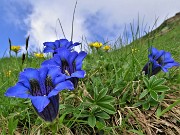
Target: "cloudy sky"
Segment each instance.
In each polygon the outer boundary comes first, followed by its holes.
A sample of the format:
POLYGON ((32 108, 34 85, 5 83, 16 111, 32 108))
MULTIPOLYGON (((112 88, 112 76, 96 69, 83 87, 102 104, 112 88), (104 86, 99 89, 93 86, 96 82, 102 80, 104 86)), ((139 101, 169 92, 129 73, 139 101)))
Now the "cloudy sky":
MULTIPOLYGON (((146 28, 152 27, 158 17, 157 26, 161 24, 164 20, 170 17, 175 15, 175 13, 180 12, 180 0, 78 0, 78 3, 75 16, 74 27, 74 32, 73 41, 82 41, 82 37, 86 37, 89 42, 98 40, 99 41, 115 41, 123 32, 126 25, 127 30, 130 29, 130 23, 137 25, 138 19, 141 26, 144 26, 146 28)), ((12 40, 12 45, 17 45, 24 46, 26 37, 30 34, 30 48, 33 50, 38 50, 43 48, 43 42, 49 41, 53 41, 60 38, 63 38, 63 35, 57 20, 58 18, 60 19, 67 39, 71 39, 71 30, 72 16, 75 3, 75 0, 0 0, 0 56, 1 58, 7 49, 8 51, 8 37, 12 40)))

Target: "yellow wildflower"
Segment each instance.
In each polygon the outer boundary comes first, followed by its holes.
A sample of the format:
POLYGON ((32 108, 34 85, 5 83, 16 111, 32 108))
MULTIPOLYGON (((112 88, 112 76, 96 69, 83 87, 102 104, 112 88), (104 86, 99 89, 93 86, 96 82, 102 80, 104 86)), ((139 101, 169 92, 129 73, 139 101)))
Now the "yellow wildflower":
POLYGON ((106 51, 110 50, 111 47, 108 45, 107 45, 102 48, 106 51))
POLYGON ((134 48, 132 48, 132 53, 135 53, 139 51, 138 49, 134 48))
POLYGON ((19 46, 11 46, 11 50, 15 52, 15 53, 19 53, 17 52, 22 48, 19 46))
POLYGON ((94 42, 93 44, 93 42, 88 45, 91 47, 93 47, 94 42))
POLYGON ((37 58, 44 58, 44 54, 42 53, 34 53, 34 56, 37 58))
POLYGON ((94 42, 93 45, 95 48, 100 48, 103 44, 100 42, 94 42))
POLYGON ((11 74, 11 70, 10 70, 6 72, 6 76, 9 77, 11 74))

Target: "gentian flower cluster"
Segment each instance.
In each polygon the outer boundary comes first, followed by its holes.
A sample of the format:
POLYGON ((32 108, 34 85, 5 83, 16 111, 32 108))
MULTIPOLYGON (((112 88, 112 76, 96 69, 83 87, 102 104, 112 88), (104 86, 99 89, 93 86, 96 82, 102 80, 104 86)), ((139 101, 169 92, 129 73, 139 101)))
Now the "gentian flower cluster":
POLYGON ((59 96, 58 94, 61 90, 66 89, 73 90, 74 88, 71 82, 70 81, 66 81, 66 76, 60 72, 59 73, 59 68, 58 68, 54 66, 45 66, 47 67, 42 67, 39 69, 28 68, 24 70, 24 71, 20 73, 19 80, 15 86, 9 88, 5 94, 5 95, 10 97, 27 98, 31 99, 32 104, 34 108, 40 117, 47 121, 51 121, 57 116, 59 107, 59 96))
POLYGON ((43 62, 41 66, 52 65, 59 66, 60 69, 62 73, 67 75, 68 76, 67 79, 72 81, 71 82, 74 84, 75 89, 77 87, 78 79, 80 78, 84 78, 85 74, 85 71, 81 69, 82 67, 82 62, 85 57, 88 54, 83 51, 79 52, 73 51, 73 52, 64 47, 62 47, 55 50, 55 54, 54 57, 50 59, 43 62))
POLYGON ((66 39, 59 39, 61 40, 57 40, 54 42, 45 42, 44 45, 46 45, 44 52, 52 52, 54 55, 54 57, 50 59, 43 62, 41 66, 45 66, 50 65, 58 66, 63 74, 65 74, 69 77, 66 78, 71 81, 74 85, 75 89, 77 87, 78 79, 80 78, 84 78, 85 76, 85 71, 81 69, 82 67, 82 62, 85 57, 86 57, 87 53, 83 51, 79 52, 79 53, 75 51, 72 51, 72 48, 78 45, 80 45, 80 43, 76 42, 73 45, 73 42, 66 39), (53 51, 50 49, 54 48, 54 50, 53 51), (48 50, 50 51, 47 51, 48 50))
POLYGON ((59 107, 59 97, 58 93, 63 90, 65 89, 69 90, 73 90, 77 86, 79 77, 80 78, 84 78, 85 76, 85 71, 81 69, 82 67, 82 62, 85 57, 88 54, 83 51, 79 52, 73 51, 72 50, 73 47, 78 45, 81 44, 77 42, 73 44, 71 40, 70 42, 66 39, 59 39, 61 40, 57 40, 54 42, 45 42, 44 45, 45 45, 44 52, 52 52, 54 55, 54 57, 48 60, 44 61, 39 69, 30 68, 24 69, 24 71, 20 73, 19 80, 16 84, 15 86, 11 87, 6 91, 5 96, 12 97, 22 98, 26 98, 30 99, 35 110, 40 117, 46 121, 48 121, 52 122, 56 117, 58 113, 59 107))
POLYGON ((70 50, 74 47, 78 45, 80 45, 80 43, 79 42, 75 42, 74 45, 72 41, 68 41, 67 39, 59 39, 61 40, 57 40, 54 42, 45 42, 43 43, 45 47, 44 49, 44 53, 53 52, 51 53, 55 54, 56 49, 63 47, 64 47, 70 50))
POLYGON ((168 68, 172 68, 174 66, 180 66, 180 65, 177 61, 176 63, 173 58, 172 58, 170 53, 163 50, 157 50, 157 49, 153 47, 149 49, 150 53, 148 57, 149 59, 149 60, 144 67, 142 71, 143 71, 150 76, 154 75, 161 71, 162 70, 164 72, 168 72, 168 68))

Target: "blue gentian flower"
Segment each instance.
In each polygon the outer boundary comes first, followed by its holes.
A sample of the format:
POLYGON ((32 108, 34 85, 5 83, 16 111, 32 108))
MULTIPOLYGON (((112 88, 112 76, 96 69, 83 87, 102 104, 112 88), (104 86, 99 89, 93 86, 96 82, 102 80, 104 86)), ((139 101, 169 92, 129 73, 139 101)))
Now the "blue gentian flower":
POLYGON ((152 47, 150 51, 151 52, 148 57, 149 57, 149 62, 144 66, 143 71, 145 71, 145 74, 149 74, 151 76, 156 74, 160 71, 162 70, 164 72, 168 72, 168 68, 172 68, 174 66, 180 66, 180 65, 177 61, 176 63, 173 58, 172 58, 170 53, 168 52, 163 51, 165 50, 157 50, 156 48, 152 47))
POLYGON ((59 107, 59 97, 58 93, 63 90, 65 89, 72 90, 74 89, 73 85, 70 81, 66 80, 66 75, 62 74, 59 70, 61 70, 57 67, 53 66, 50 67, 46 66, 47 67, 42 67, 39 69, 28 68, 24 70, 24 71, 20 73, 19 80, 15 86, 11 87, 6 91, 5 96, 12 97, 23 98, 27 98, 31 99, 32 104, 38 115, 46 121, 53 121, 56 117, 58 113, 59 107))
POLYGON ((79 78, 84 78, 85 76, 85 72, 86 71, 82 70, 82 63, 84 58, 86 57, 87 53, 83 51, 82 51, 79 53, 75 51, 71 52, 71 51, 64 47, 63 47, 56 50, 55 51, 56 54, 55 54, 53 58, 44 61, 41 66, 54 65, 59 67, 62 73, 67 75, 67 77, 66 79, 71 81, 74 85, 75 89, 77 87, 78 79, 79 78))
POLYGON ((80 43, 79 42, 75 42, 74 45, 72 41, 68 41, 67 39, 59 39, 61 40, 57 40, 54 42, 45 42, 43 43, 45 47, 44 49, 44 53, 46 53, 50 52, 54 53, 55 50, 59 48, 64 47, 70 50, 74 47, 78 45, 80 45, 80 43))

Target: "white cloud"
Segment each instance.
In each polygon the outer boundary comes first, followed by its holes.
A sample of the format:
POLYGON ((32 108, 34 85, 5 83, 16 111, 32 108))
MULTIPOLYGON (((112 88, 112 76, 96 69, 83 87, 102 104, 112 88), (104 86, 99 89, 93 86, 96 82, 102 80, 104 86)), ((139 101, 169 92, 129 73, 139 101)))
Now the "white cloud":
MULTIPOLYGON (((144 23, 152 27, 155 21, 155 18, 159 18, 157 25, 161 24, 167 17, 172 17, 176 12, 180 12, 179 11, 180 0, 150 0, 152 1, 144 0, 125 0, 127 1, 121 0, 79 0, 76 11, 74 26, 74 41, 81 41, 82 36, 86 36, 89 39, 94 39, 98 38, 98 34, 106 39, 107 37, 110 40, 117 38, 123 31, 125 24, 129 25, 134 19, 137 23, 138 17, 139 14, 140 18, 140 23, 142 23, 144 17, 144 23)), ((30 39, 31 48, 34 44, 34 47, 42 48, 43 44, 42 43, 46 41, 53 41, 59 38, 63 38, 62 33, 58 24, 56 25, 57 19, 60 18, 67 38, 70 40, 71 32, 72 15, 75 2, 75 0, 43 0, 45 1, 39 0, 32 0, 28 2, 30 2, 33 8, 33 12, 24 21, 29 27, 27 35, 30 34, 31 38, 30 39), (58 36, 56 38, 55 28, 57 30, 58 36)))

